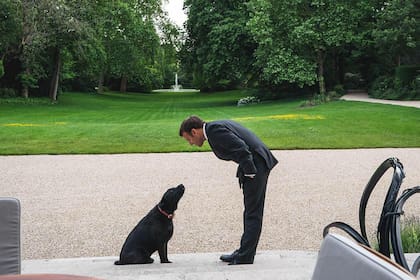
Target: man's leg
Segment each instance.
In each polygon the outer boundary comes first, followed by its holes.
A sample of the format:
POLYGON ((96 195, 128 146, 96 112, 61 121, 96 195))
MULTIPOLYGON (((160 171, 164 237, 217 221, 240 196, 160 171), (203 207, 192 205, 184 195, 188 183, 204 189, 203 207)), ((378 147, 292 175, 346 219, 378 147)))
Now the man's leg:
POLYGON ((239 262, 243 261, 252 263, 254 258, 262 229, 263 215, 267 181, 270 171, 266 169, 265 164, 260 166, 259 172, 257 174, 253 179, 246 178, 243 185, 244 205, 244 211, 243 215, 244 223, 244 231, 241 240, 241 244, 237 258, 239 262))

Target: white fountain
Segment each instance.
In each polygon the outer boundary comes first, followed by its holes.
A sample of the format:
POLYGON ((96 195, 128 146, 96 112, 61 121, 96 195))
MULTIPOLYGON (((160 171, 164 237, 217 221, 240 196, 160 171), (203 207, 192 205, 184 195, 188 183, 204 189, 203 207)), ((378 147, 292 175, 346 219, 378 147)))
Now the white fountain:
POLYGON ((175 91, 179 91, 179 90, 181 87, 182 86, 178 85, 178 76, 176 72, 175 74, 175 85, 172 86, 173 90, 175 91))
POLYGON ((179 85, 178 80, 178 76, 176 72, 175 74, 175 84, 171 86, 171 89, 156 89, 152 91, 155 92, 180 92, 178 91, 185 92, 200 92, 200 90, 198 89, 186 89, 181 86, 183 85, 179 85))

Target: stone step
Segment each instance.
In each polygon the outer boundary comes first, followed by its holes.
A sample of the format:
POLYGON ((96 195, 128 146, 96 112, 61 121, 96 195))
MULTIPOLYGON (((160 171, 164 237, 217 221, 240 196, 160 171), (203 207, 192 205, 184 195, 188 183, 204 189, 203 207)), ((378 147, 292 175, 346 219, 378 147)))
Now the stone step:
POLYGON ((310 279, 316 262, 317 253, 304 251, 261 251, 256 254, 254 265, 239 265, 231 266, 219 260, 221 253, 172 254, 168 256, 172 263, 166 264, 160 264, 158 256, 154 255, 155 263, 143 265, 129 265, 117 266, 113 264, 117 257, 102 257, 36 260, 24 260, 22 263, 22 274, 54 273, 55 274, 69 274, 94 277, 101 279, 113 279, 130 280, 139 279, 150 280, 154 279, 167 280, 187 279, 214 280, 239 279, 243 280, 272 279, 305 280, 310 279))

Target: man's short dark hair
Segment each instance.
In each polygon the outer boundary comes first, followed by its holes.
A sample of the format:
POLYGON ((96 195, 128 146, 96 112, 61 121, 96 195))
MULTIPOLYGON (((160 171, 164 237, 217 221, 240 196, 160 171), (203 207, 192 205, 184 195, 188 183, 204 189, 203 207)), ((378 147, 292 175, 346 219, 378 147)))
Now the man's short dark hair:
POLYGON ((183 121, 180 127, 179 134, 179 136, 183 136, 184 131, 185 132, 191 134, 191 131, 194 127, 195 129, 202 128, 203 126, 203 125, 205 122, 197 116, 193 116, 195 115, 189 117, 183 121))

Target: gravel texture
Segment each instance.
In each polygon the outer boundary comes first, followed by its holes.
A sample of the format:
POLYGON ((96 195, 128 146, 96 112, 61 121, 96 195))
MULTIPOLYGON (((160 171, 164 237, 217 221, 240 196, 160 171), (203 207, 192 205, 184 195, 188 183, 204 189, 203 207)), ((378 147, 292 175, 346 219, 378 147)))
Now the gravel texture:
MULTIPOLYGON (((0 196, 17 197, 22 203, 22 258, 27 259, 108 256, 118 255, 125 238, 138 221, 158 202, 166 189, 182 183, 186 186, 186 192, 180 203, 174 220, 175 232, 169 244, 169 253, 220 252, 230 252, 238 247, 242 229, 242 194, 235 177, 236 163, 218 160, 211 152, 189 153, 93 155, 0 156, 0 196)), ((273 151, 279 162, 270 175, 267 194, 263 230, 258 250, 284 249, 317 250, 321 242, 323 227, 333 221, 344 221, 358 229, 358 206, 363 189, 376 168, 389 157, 398 157, 404 165, 407 174, 401 189, 420 185, 420 148, 404 149, 315 150, 273 151)), ((380 181, 367 208, 367 221, 372 235, 374 232, 384 197, 393 173, 389 170, 380 181)), ((414 196, 406 204, 406 214, 420 216, 420 196, 414 196)))

